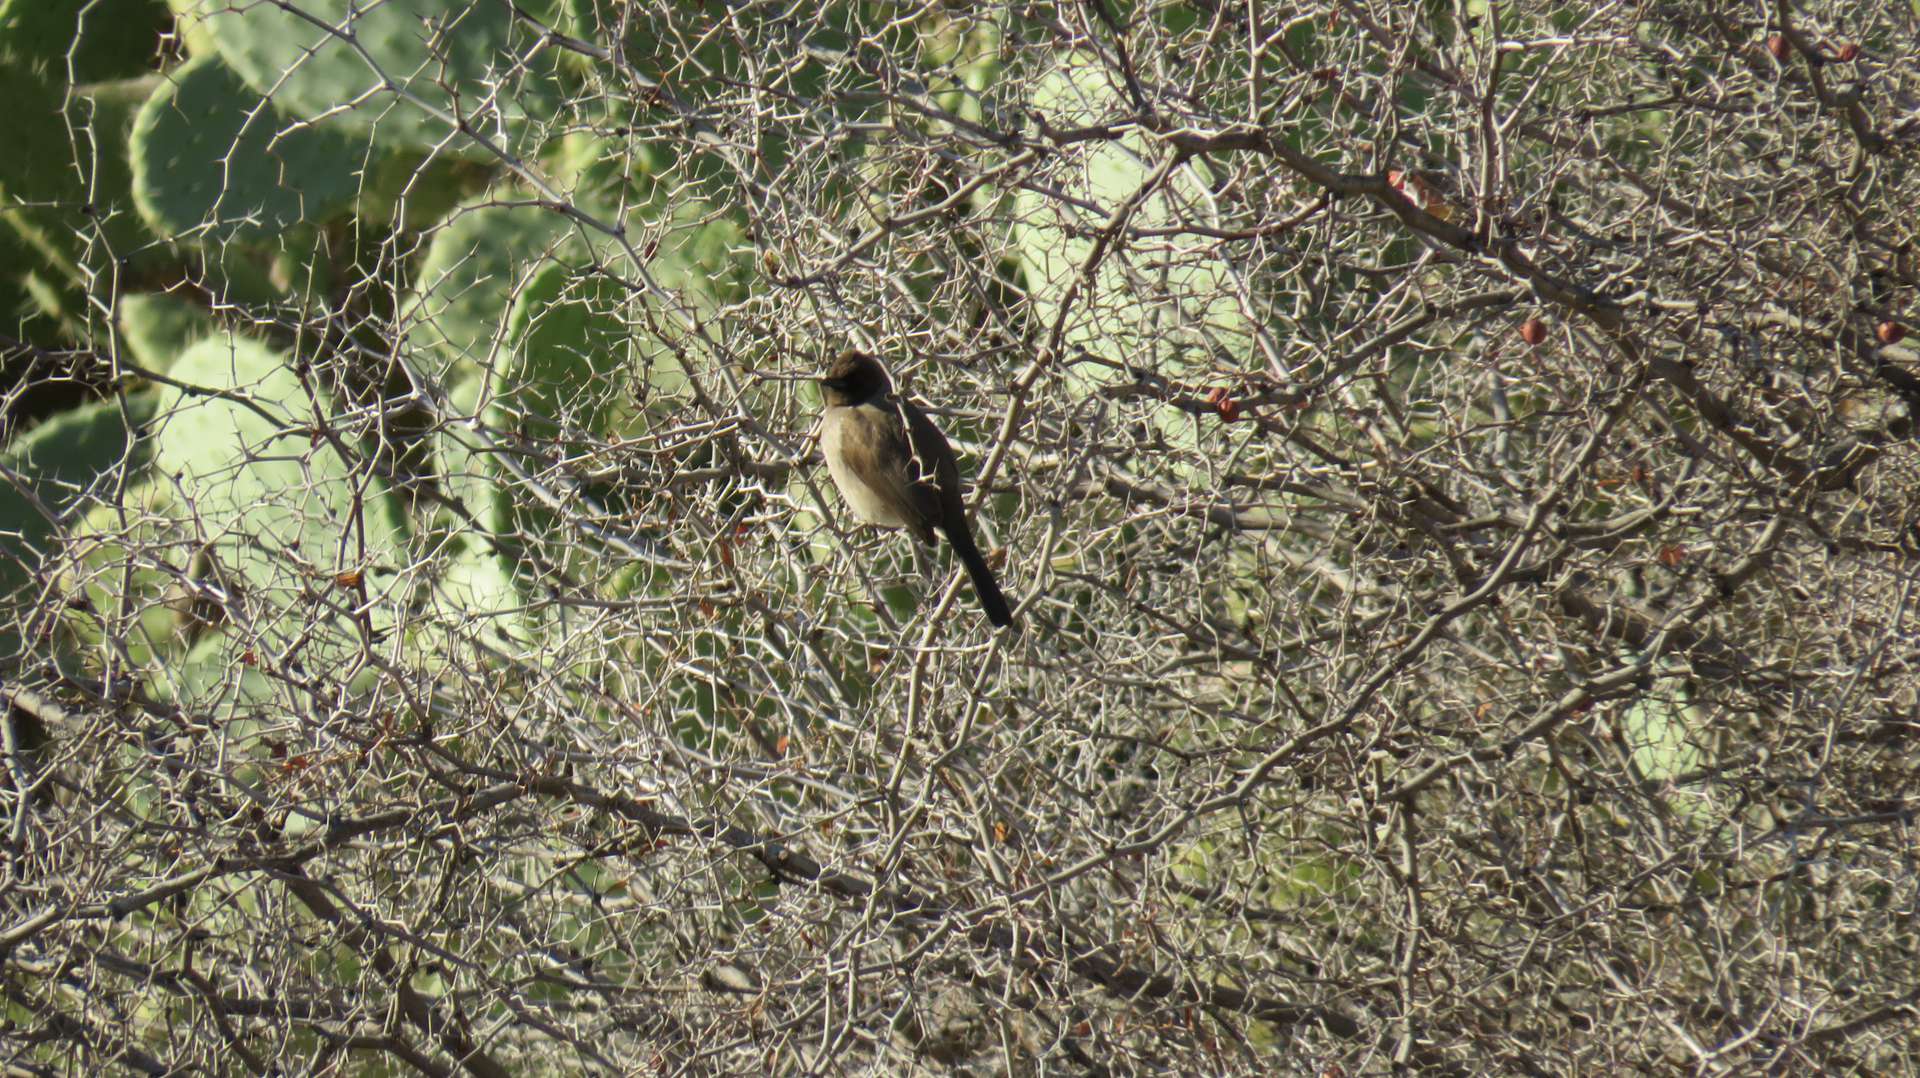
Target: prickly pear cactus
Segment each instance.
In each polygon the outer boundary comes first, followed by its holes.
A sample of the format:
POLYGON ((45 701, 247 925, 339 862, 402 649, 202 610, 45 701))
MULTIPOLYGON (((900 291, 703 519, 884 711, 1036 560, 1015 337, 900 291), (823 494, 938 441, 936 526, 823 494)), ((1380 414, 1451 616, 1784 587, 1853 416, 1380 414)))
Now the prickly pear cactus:
POLYGON ((190 347, 175 364, 171 375, 194 390, 169 388, 163 395, 155 455, 160 472, 177 483, 180 504, 191 508, 191 541, 211 545, 223 571, 246 591, 251 617, 244 622, 265 647, 291 646, 296 638, 334 662, 356 633, 349 610, 365 606, 374 625, 390 622, 395 607, 393 570, 405 532, 401 507, 382 481, 355 468, 333 443, 349 435, 317 433, 332 418, 326 393, 302 381, 287 356, 259 342, 222 333, 190 347), (326 634, 293 631, 315 617, 333 626, 326 634))
POLYGON ((577 272, 556 261, 543 267, 519 296, 509 319, 510 361, 500 366, 494 381, 492 396, 494 424, 542 440, 564 439, 570 432, 605 433, 631 396, 629 382, 633 374, 622 313, 628 297, 619 283, 602 274, 577 272))
MULTIPOLYGON (((0 609, 11 605, 39 574, 43 559, 56 552, 64 518, 89 497, 102 495, 111 488, 116 470, 124 463, 130 474, 138 475, 145 462, 147 446, 135 436, 136 427, 154 414, 155 399, 150 393, 121 400, 108 400, 86 405, 47 420, 18 438, 0 457, 0 467, 23 481, 21 487, 0 478, 0 609)), ((10 628, 18 623, 12 617, 0 616, 0 659, 13 655, 19 641, 10 628)))
MULTIPOLYGON (((1081 346, 1101 356, 1126 356, 1143 366, 1172 371, 1189 364, 1206 366, 1209 352, 1226 361, 1244 361, 1253 354, 1252 331, 1236 292, 1240 288, 1225 260, 1173 248, 1147 258, 1137 252, 1130 267, 1115 259, 1102 260, 1091 281, 1079 282, 1106 215, 1137 193, 1152 173, 1140 145, 1124 140, 1092 146, 1064 159, 1059 186, 1095 208, 1022 190, 1016 192, 1013 234, 1041 333, 1049 335, 1059 322, 1063 347, 1081 346)), ((1071 127, 1100 115, 1114 91, 1088 56, 1070 53, 1036 89, 1031 104, 1055 126, 1071 127)), ((1136 211, 1134 226, 1165 226, 1207 204, 1205 166, 1197 161, 1171 175, 1136 211)), ((1068 385, 1080 396, 1120 374, 1115 367, 1076 363, 1069 368, 1068 385)))
POLYGON ((80 85, 137 75, 147 69, 156 53, 158 41, 168 24, 166 7, 154 0, 101 0, 92 4, 73 0, 0 0, 0 54, 9 54, 15 62, 40 67, 49 78, 80 85))
POLYGON ((142 293, 122 297, 118 305, 118 316, 123 342, 135 361, 146 370, 163 373, 170 370, 176 359, 192 345, 216 332, 217 325, 205 309, 176 296, 165 293, 142 293))
POLYGON ((0 129, 6 140, 0 161, 0 247, 20 252, 0 265, 34 272, 59 295, 53 303, 39 302, 41 309, 85 306, 80 297, 91 281, 87 266, 112 257, 142 267, 156 261, 148 231, 134 211, 129 170, 122 151, 134 113, 157 81, 148 76, 80 86, 62 86, 57 64, 44 58, 35 63, 0 47, 0 102, 6 110, 0 129))
POLYGON ((500 141, 515 150, 531 121, 549 114, 558 100, 550 66, 529 71, 516 59, 515 48, 533 43, 538 30, 517 18, 507 3, 447 3, 442 0, 392 0, 379 4, 341 0, 301 0, 287 4, 233 4, 225 0, 175 0, 194 32, 212 41, 223 61, 260 95, 269 95, 283 111, 369 134, 385 145, 484 158, 494 156, 474 138, 500 141))
POLYGON ((213 239, 251 239, 276 234, 301 223, 320 223, 353 203, 369 156, 369 145, 323 125, 310 125, 280 113, 216 59, 197 58, 172 72, 140 109, 130 137, 134 197, 143 217, 160 236, 213 239))
MULTIPOLYGON (((510 635, 537 631, 533 619, 509 612, 541 598, 541 573, 597 556, 590 547, 567 541, 568 530, 524 468, 542 457, 578 458, 600 443, 639 435, 683 398, 686 378, 664 336, 679 331, 665 304, 702 314, 715 310, 736 289, 738 226, 689 200, 674 208, 649 201, 628 211, 627 228, 648 255, 647 270, 660 292, 636 288, 619 245, 589 235, 564 218, 503 190, 452 215, 436 234, 415 276, 417 290, 402 314, 415 359, 451 388, 452 417, 436 438, 437 471, 447 493, 468 510, 460 554, 441 581, 442 596, 510 635)), ((624 493, 615 485, 575 491, 616 512, 624 493)), ((604 213, 597 203, 581 201, 590 212, 604 213)), ((569 497, 568 512, 586 504, 569 497)))
POLYGON ((25 489, 0 481, 0 546, 6 547, 6 556, 0 558, 0 593, 24 577, 22 561, 43 548, 45 540, 54 533, 56 521, 113 471, 131 452, 137 455, 127 463, 136 474, 144 461, 144 445, 137 453, 133 427, 153 415, 154 401, 150 395, 128 398, 126 415, 119 400, 98 401, 51 418, 19 437, 0 457, 0 464, 25 480, 25 489))
POLYGON ((415 275, 416 289, 403 308, 402 323, 422 366, 451 385, 478 377, 493 366, 517 297, 536 273, 564 247, 572 229, 565 217, 535 207, 479 204, 457 209, 435 232, 415 275))

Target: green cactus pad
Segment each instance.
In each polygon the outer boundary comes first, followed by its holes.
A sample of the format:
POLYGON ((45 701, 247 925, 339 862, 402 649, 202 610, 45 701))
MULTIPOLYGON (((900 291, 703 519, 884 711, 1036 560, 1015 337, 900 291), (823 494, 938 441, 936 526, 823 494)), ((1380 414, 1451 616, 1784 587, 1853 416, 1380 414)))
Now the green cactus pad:
MULTIPOLYGON (((530 616, 514 579, 514 563, 494 544, 490 522, 503 486, 495 461, 476 450, 477 440, 457 423, 439 431, 435 438, 436 460, 443 491, 464 507, 481 528, 469 531, 464 524, 453 525, 459 533, 435 585, 435 601, 446 610, 459 612, 459 617, 482 627, 494 644, 513 647, 517 641, 533 637, 536 620, 530 616)), ((476 378, 455 391, 452 405, 456 413, 471 415, 477 410, 483 382, 476 378)))
POLYGON ((189 346, 218 332, 218 325, 206 309, 173 295, 161 293, 124 295, 118 303, 118 318, 122 341, 139 365, 149 371, 165 373, 189 346))
MULTIPOLYGON (((647 425, 650 410, 683 394, 686 380, 673 349, 661 336, 679 333, 679 323, 658 313, 667 302, 698 313, 713 311, 736 286, 738 226, 689 201, 670 213, 662 207, 635 208, 627 229, 649 254, 648 272, 672 297, 641 294, 621 278, 624 250, 603 236, 596 243, 560 215, 533 206, 505 205, 506 195, 462 210, 440 228, 416 277, 420 289, 404 314, 414 354, 451 389, 458 415, 479 416, 502 453, 527 448, 526 467, 542 472, 544 458, 579 455, 595 440, 636 433, 647 425), (667 220, 648 224, 650 208, 667 220)), ((495 453, 474 451, 479 440, 456 425, 439 437, 437 455, 446 486, 491 536, 470 536, 472 570, 461 590, 498 609, 501 581, 511 579, 526 598, 538 598, 533 563, 585 566, 594 554, 572 542, 546 503, 495 453), (543 550, 516 563, 529 544, 543 550)), ((613 509, 622 492, 598 488, 586 492, 613 509)), ((563 477, 553 480, 562 490, 574 481, 563 477)))
MULTIPOLYGON (((626 290, 618 282, 592 270, 580 275, 559 262, 542 267, 519 296, 509 320, 510 359, 499 367, 492 384, 486 425, 510 448, 525 445, 530 451, 529 460, 578 456, 620 416, 632 413, 630 382, 634 368, 626 346, 626 290)), ((487 488, 487 524, 497 533, 539 546, 546 560, 559 564, 580 560, 555 513, 492 457, 487 460, 497 469, 487 488)), ((515 577, 523 584, 532 583, 521 566, 515 577)))
POLYGON ((506 3, 447 3, 442 0, 392 0, 378 5, 344 0, 301 0, 289 10, 270 4, 233 4, 226 0, 201 0, 187 6, 194 28, 211 36, 221 57, 248 85, 287 112, 371 135, 385 145, 486 158, 492 155, 447 121, 457 115, 477 135, 515 145, 530 116, 547 115, 559 99, 547 66, 528 73, 516 59, 516 47, 532 44, 536 30, 516 19, 506 3))
POLYGON ((176 70, 154 92, 136 117, 130 141, 134 197, 143 217, 163 236, 204 236, 219 240, 275 234, 297 224, 322 222, 350 204, 358 192, 369 147, 327 128, 303 124, 280 114, 216 60, 198 58, 176 70))
POLYGON ((56 516, 64 516, 84 499, 131 451, 137 454, 129 464, 137 474, 144 461, 144 446, 137 443, 127 418, 136 426, 151 416, 155 400, 147 394, 127 398, 128 417, 123 417, 120 401, 110 400, 87 404, 50 418, 17 438, 0 457, 0 464, 25 480, 32 493, 31 498, 9 482, 0 481, 0 547, 6 548, 6 556, 0 558, 0 582, 17 582, 20 567, 17 555, 43 547, 43 541, 53 533, 53 524, 34 504, 34 499, 56 516))
POLYGON ((571 224, 562 216, 535 206, 478 205, 460 209, 437 229, 415 276, 416 290, 401 315, 412 349, 429 371, 449 384, 464 383, 493 368, 496 357, 495 341, 504 341, 509 317, 517 297, 542 265, 569 241, 571 224))
POLYGON ((170 21, 166 6, 158 0, 102 0, 96 4, 77 0, 0 0, 0 57, 41 68, 47 77, 59 82, 80 84, 136 76, 148 70, 170 21))
POLYGON ((596 434, 605 433, 609 419, 620 412, 629 395, 626 383, 631 367, 626 348, 627 330, 622 316, 627 290, 609 277, 589 271, 581 276, 562 263, 550 263, 539 270, 520 294, 508 321, 512 361, 501 366, 492 388, 493 425, 539 439, 562 438, 567 430, 596 434))
POLYGON ((69 88, 54 74, 37 74, 31 65, 0 58, 0 101, 5 102, 6 153, 0 155, 0 223, 31 249, 50 277, 75 290, 84 290, 91 278, 82 266, 100 264, 107 257, 132 257, 135 266, 152 260, 149 232, 134 211, 130 175, 122 151, 136 109, 157 82, 152 76, 69 88))
MULTIPOLYGON (((1158 369, 1176 372, 1189 356, 1220 352, 1242 359, 1252 355, 1252 337, 1227 263, 1202 251, 1136 254, 1128 267, 1111 257, 1102 262, 1089 285, 1080 287, 1072 310, 1065 310, 1109 212, 1136 193, 1154 171, 1137 140, 1087 146, 1069 159, 1071 167, 1052 181, 1061 189, 1100 208, 1063 218, 1070 201, 1025 190, 1016 191, 1013 235, 1043 333, 1065 314, 1061 343, 1158 369)), ((1037 87, 1031 104, 1053 124, 1065 129, 1096 121, 1117 106, 1099 65, 1080 54, 1071 54, 1037 87)), ((1193 195, 1205 185, 1204 164, 1196 160, 1178 170, 1141 204, 1132 222, 1135 227, 1168 226, 1184 215, 1188 220, 1208 202, 1193 195)), ((1075 364, 1068 368, 1067 383, 1076 395, 1084 395, 1123 373, 1113 365, 1075 364)))
POLYGON ((342 611, 361 602, 359 589, 337 590, 335 575, 360 570, 377 626, 389 620, 392 605, 381 598, 395 586, 393 573, 405 532, 400 502, 379 482, 341 456, 330 439, 311 433, 331 412, 325 395, 304 385, 282 353, 245 338, 219 335, 197 343, 178 358, 171 375, 196 390, 167 389, 156 436, 155 466, 178 484, 178 504, 192 514, 196 541, 211 541, 223 571, 234 575, 247 593, 251 623, 275 644, 302 634, 321 641, 353 634, 351 620, 342 611), (333 624, 334 632, 306 634, 308 623, 333 624))
MULTIPOLYGON (((101 496, 123 458, 136 476, 145 464, 146 445, 135 437, 134 428, 151 416, 156 401, 150 393, 127 397, 125 415, 119 400, 100 401, 54 416, 16 439, 0 456, 0 466, 24 482, 25 492, 8 479, 0 476, 0 605, 9 605, 34 578, 38 561, 52 551, 53 541, 68 518, 84 510, 87 498, 101 496)), ((11 629, 0 628, 0 662, 12 655, 18 642, 11 629)), ((14 617, 0 615, 0 627, 18 624, 14 617)))

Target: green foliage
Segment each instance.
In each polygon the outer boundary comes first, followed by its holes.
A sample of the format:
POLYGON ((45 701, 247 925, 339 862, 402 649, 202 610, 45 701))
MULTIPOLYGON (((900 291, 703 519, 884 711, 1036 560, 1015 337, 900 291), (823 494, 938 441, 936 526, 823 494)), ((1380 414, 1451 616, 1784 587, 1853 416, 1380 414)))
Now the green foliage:
MULTIPOLYGON (((179 503, 190 516, 196 542, 210 542, 220 569, 260 604, 258 627, 277 637, 298 625, 306 611, 323 620, 340 617, 339 606, 318 600, 339 572, 363 571, 370 595, 390 584, 405 530, 400 504, 380 481, 356 470, 319 429, 331 422, 331 404, 325 392, 302 382, 285 354, 243 337, 217 336, 194 345, 178 358, 171 374, 195 390, 166 389, 155 447, 155 466, 179 487, 179 503)), ((375 603, 375 622, 392 617, 389 604, 375 603)))
MULTIPOLYGON (((434 526, 421 537, 423 542, 444 544, 440 559, 443 567, 433 581, 435 602, 445 609, 461 612, 481 635, 509 644, 532 638, 537 623, 528 618, 515 579, 515 562, 509 549, 495 533, 495 524, 509 502, 501 486, 504 469, 492 453, 483 452, 479 433, 458 422, 441 430, 433 440, 437 479, 442 493, 465 513, 465 519, 450 511, 434 515, 434 526)), ((454 389, 452 405, 456 412, 471 416, 478 408, 478 399, 487 386, 484 379, 473 379, 454 389)), ((424 641, 430 650, 439 648, 440 640, 424 641)))
MULTIPOLYGON (((1016 192, 1013 235, 1033 304, 1037 330, 1045 336, 1061 324, 1061 345, 1069 351, 1082 347, 1107 363, 1073 363, 1067 384, 1079 396, 1126 375, 1114 365, 1121 360, 1164 372, 1205 365, 1209 355, 1236 366, 1250 360, 1252 334, 1236 296, 1238 285, 1225 262, 1208 254, 1181 254, 1176 247, 1106 257, 1088 281, 1083 274, 1108 216, 1137 194, 1154 172, 1138 139, 1094 143, 1079 153, 1057 181, 1069 194, 1094 203, 1098 210, 1071 210, 1062 200, 1027 189, 1016 192)), ((1102 69, 1083 54, 1069 54, 1037 87, 1031 104, 1053 127, 1068 128, 1101 122, 1122 105, 1102 69)), ((1155 192, 1144 199, 1130 222, 1134 227, 1163 226, 1207 203, 1202 190, 1210 183, 1204 165, 1194 162, 1175 170, 1155 192)))
POLYGON ((39 271, 28 271, 20 280, 32 317, 42 324, 52 326, 58 339, 69 341, 80 339, 85 330, 79 312, 84 304, 84 296, 76 290, 63 286, 64 282, 39 271))
MULTIPOLYGON (((26 278, 32 271, 28 270, 15 277, 0 277, 0 331, 22 340, 39 340, 39 335, 28 326, 38 320, 38 306, 29 289, 26 278)), ((0 211, 0 265, 24 267, 32 264, 37 256, 20 235, 6 224, 4 211, 0 211)))
MULTIPOLYGON (((159 697, 224 719, 231 715, 247 713, 273 698, 273 686, 254 664, 246 661, 246 646, 226 633, 215 632, 198 641, 180 660, 160 667, 155 682, 159 697)), ((257 723, 243 720, 226 728, 231 744, 251 750, 257 747, 257 723)))
POLYGON ((1664 679, 1655 691, 1637 700, 1626 708, 1621 718, 1621 728, 1635 770, 1642 779, 1657 783, 1669 782, 1704 765, 1709 755, 1699 740, 1705 719, 1699 708, 1689 703, 1686 689, 1676 679, 1664 679))
MULTIPOLYGON (((68 609, 62 624, 66 642, 82 653, 113 639, 136 665, 184 651, 184 618, 176 611, 184 604, 167 602, 169 592, 186 569, 159 563, 149 552, 169 545, 177 530, 168 517, 174 505, 171 488, 150 478, 146 482, 130 483, 119 499, 103 499, 91 505, 73 527, 77 558, 64 566, 63 590, 84 600, 68 609), (117 622, 123 612, 133 619, 130 627, 117 622)), ((151 457, 151 442, 144 439, 136 444, 142 458, 151 457)), ((153 395, 149 394, 147 408, 151 412, 153 395)))
MULTIPOLYGON (((24 480, 24 490, 10 482, 0 485, 0 521, 9 522, 8 541, 26 549, 43 549, 44 540, 54 533, 55 521, 67 514, 136 447, 129 418, 135 426, 152 416, 155 402, 150 395, 128 397, 123 415, 121 400, 99 401, 51 418, 15 440, 0 457, 0 465, 24 480)), ((0 581, 21 570, 18 559, 0 560, 0 581)), ((129 463, 135 468, 143 461, 137 456, 129 463)))
MULTIPOLYGON (((0 59, 0 99, 8 103, 7 152, 0 156, 0 226, 30 253, 28 262, 10 264, 29 269, 76 298, 90 280, 82 267, 110 252, 115 258, 138 254, 150 241, 133 210, 131 178, 123 148, 134 110, 154 84, 149 77, 68 88, 25 65, 0 59)), ((77 299, 63 299, 63 306, 79 306, 77 299)))
POLYGON ((165 5, 153 0, 0 0, 0 56, 34 68, 40 77, 83 84, 138 75, 151 66, 168 19, 165 5))
MULTIPOLYGON (((403 315, 419 361, 451 387, 456 412, 481 416, 483 431, 450 427, 435 439, 443 488, 486 530, 460 536, 452 565, 439 582, 449 602, 497 613, 519 604, 503 584, 513 579, 526 599, 539 598, 537 563, 564 564, 594 557, 588 550, 553 545, 543 557, 537 550, 558 537, 552 510, 501 455, 532 449, 535 457, 568 456, 583 439, 635 435, 647 429, 651 416, 680 403, 686 383, 670 340, 680 332, 664 304, 677 303, 698 316, 737 294, 740 265, 733 253, 741 231, 729 217, 710 219, 706 206, 684 199, 673 212, 651 205, 630 211, 629 228, 645 239, 650 277, 671 294, 635 290, 614 268, 623 264, 620 247, 602 237, 596 244, 560 214, 499 199, 479 202, 455 212, 436 233, 416 275, 417 288, 403 315), (532 555, 530 559, 503 556, 507 549, 532 555)), ((590 193, 641 198, 654 181, 626 177, 590 142, 573 142, 561 167, 590 193)), ((618 489, 593 487, 593 496, 616 502, 618 489)), ((525 631, 528 623, 513 617, 511 631, 525 631)))
POLYGON ((507 206, 489 200, 457 209, 435 232, 414 276, 415 290, 403 309, 402 320, 420 365, 450 384, 462 384, 492 369, 497 343, 505 340, 507 323, 520 292, 569 236, 572 225, 562 216, 533 206, 507 206))
POLYGON ((0 159, 0 264, 17 274, 0 293, 0 325, 14 329, 16 314, 37 313, 43 326, 59 326, 59 333, 29 333, 41 340, 72 339, 79 327, 74 317, 86 279, 82 268, 91 244, 102 237, 121 256, 144 241, 132 214, 124 155, 118 152, 135 104, 142 96, 167 13, 156 0, 0 0, 0 101, 7 103, 6 150, 0 159))
MULTIPOLYGON (((509 353, 491 381, 486 419, 489 430, 513 448, 530 447, 533 459, 577 458, 581 440, 606 434, 615 417, 631 413, 629 380, 634 372, 625 345, 625 289, 606 275, 591 271, 579 278, 567 265, 555 261, 540 268, 517 298, 508 320, 509 353)), ((500 453, 479 458, 489 467, 474 503, 493 532, 521 543, 534 543, 537 560, 555 564, 592 556, 571 544, 550 507, 506 468, 500 453)), ((536 594, 537 566, 526 563, 508 571, 531 598, 536 594)), ((484 574, 470 578, 474 587, 485 587, 490 579, 484 574)))
MULTIPOLYGON (((536 622, 529 618, 511 560, 496 549, 485 534, 469 533, 448 544, 444 567, 435 582, 436 600, 447 610, 460 612, 463 622, 478 634, 498 642, 521 642, 531 638, 536 622)), ((427 641, 430 650, 439 646, 437 641, 427 641)))
POLYGON ((550 69, 536 69, 523 88, 499 84, 502 73, 519 67, 517 55, 533 41, 531 29, 515 21, 510 4, 447 4, 434 0, 398 0, 376 5, 338 0, 304 0, 296 12, 271 5, 234 5, 221 0, 202 0, 188 9, 198 32, 206 33, 227 65, 260 95, 271 95, 277 107, 302 119, 321 118, 390 146, 486 158, 491 154, 455 130, 456 121, 489 138, 504 130, 511 150, 529 123, 556 105, 550 69), (383 76, 398 92, 381 90, 383 76))
POLYGON ((359 187, 368 149, 330 128, 301 124, 281 115, 216 60, 197 59, 172 72, 140 109, 129 140, 134 196, 141 213, 156 232, 164 236, 190 235, 222 240, 276 235, 300 223, 321 223, 351 203, 359 187))
POLYGON ((631 391, 627 383, 633 368, 626 353, 625 288, 606 275, 592 272, 578 278, 570 267, 558 262, 543 265, 516 299, 509 317, 508 334, 513 343, 510 359, 497 370, 491 394, 495 427, 535 439, 554 440, 568 430, 603 434, 631 391))
POLYGON ((75 198, 78 177, 73 165, 74 149, 62 109, 63 97, 52 81, 23 62, 0 62, 0 94, 4 94, 8 110, 8 151, 0 157, 0 194, 6 194, 8 202, 38 202, 75 198))
MULTIPOLYGON (((0 49, 35 57, 31 64, 0 64, 0 87, 16 104, 21 151, 0 162, 7 245, 18 254, 9 307, 64 341, 83 338, 105 256, 133 253, 162 274, 200 274, 221 302, 258 305, 330 280, 325 258, 296 254, 346 209, 378 231, 391 226, 397 193, 432 236, 400 314, 414 364, 480 410, 486 432, 447 430, 434 439, 440 485, 479 529, 435 510, 409 525, 382 484, 355 473, 332 445, 307 433, 333 410, 327 391, 301 384, 285 354, 226 334, 201 307, 165 292, 123 292, 112 301, 127 352, 140 366, 212 393, 163 388, 156 398, 172 414, 153 438, 136 443, 159 464, 130 533, 124 512, 88 514, 99 551, 131 555, 130 541, 208 552, 269 630, 303 604, 307 586, 336 570, 389 560, 410 529, 449 544, 446 565, 432 576, 440 597, 469 612, 523 608, 549 555, 568 565, 591 552, 563 552, 549 507, 487 443, 514 453, 554 439, 642 434, 653 416, 684 403, 678 318, 704 319, 743 293, 742 227, 688 192, 653 146, 573 134, 555 163, 586 205, 620 206, 655 289, 637 287, 620 248, 514 190, 440 214, 435 202, 486 177, 449 173, 449 155, 494 160, 430 112, 490 99, 502 112, 471 117, 479 130, 516 139, 553 98, 552 69, 535 69, 531 96, 493 95, 494 81, 528 31, 505 5, 442 5, 413 0, 354 8, 351 36, 403 93, 362 96, 378 79, 362 57, 323 27, 348 15, 346 0, 302 3, 311 20, 277 5, 232 5, 211 0, 111 0, 88 7, 70 72, 76 80, 119 79, 88 87, 65 86, 65 56, 85 4, 0 5, 0 49), (193 59, 159 77, 148 76, 170 8, 193 59)), ((979 26, 971 38, 936 33, 928 54, 978 87, 998 62, 979 26)), ((90 579, 81 585, 102 602, 132 601, 160 619, 147 637, 165 637, 162 592, 181 568, 155 565, 135 574, 136 596, 111 596, 90 579)), ((563 30, 585 31, 609 15, 585 0, 530 9, 563 30)), ((725 46, 710 41, 703 55, 717 67, 732 61, 725 46)), ((974 98, 953 98, 962 113, 978 113, 974 98)), ((525 630, 524 618, 508 613, 507 631, 525 630)), ((617 502, 621 492, 595 487, 590 494, 617 502)))
MULTIPOLYGON (((101 401, 55 416, 15 440, 0 457, 0 602, 10 606, 17 590, 31 586, 38 561, 52 551, 53 542, 90 492, 98 494, 124 462, 134 472, 143 463, 144 445, 134 437, 134 427, 153 416, 154 396, 144 394, 121 400, 101 401)), ((0 621, 0 657, 11 656, 18 642, 11 634, 16 622, 10 617, 0 621)))
POLYGON ((123 297, 118 308, 119 324, 123 342, 136 362, 149 371, 164 373, 170 370, 175 360, 195 342, 218 332, 218 325, 204 308, 169 293, 142 293, 123 297))

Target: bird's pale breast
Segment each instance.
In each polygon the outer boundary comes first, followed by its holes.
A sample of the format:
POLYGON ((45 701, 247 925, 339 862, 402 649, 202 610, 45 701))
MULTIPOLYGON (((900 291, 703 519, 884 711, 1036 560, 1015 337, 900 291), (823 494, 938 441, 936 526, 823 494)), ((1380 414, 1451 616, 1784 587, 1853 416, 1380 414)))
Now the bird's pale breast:
POLYGON ((843 498, 856 517, 866 522, 886 526, 903 527, 911 525, 899 508, 905 499, 905 491, 880 491, 873 486, 846 462, 853 456, 842 451, 840 441, 854 425, 870 420, 860 414, 860 408, 831 409, 823 425, 822 447, 830 473, 843 498))

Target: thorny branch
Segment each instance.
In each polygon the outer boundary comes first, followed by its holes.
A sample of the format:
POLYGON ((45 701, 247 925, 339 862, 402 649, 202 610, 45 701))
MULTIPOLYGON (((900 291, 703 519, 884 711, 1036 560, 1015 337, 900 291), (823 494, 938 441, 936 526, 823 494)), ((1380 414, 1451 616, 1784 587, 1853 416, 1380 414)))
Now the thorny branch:
MULTIPOLYGON (((0 638, 8 838, 0 878, 0 1057, 24 1074, 74 1065, 154 1073, 403 1068, 425 1074, 926 1072, 1263 1073, 1910 1070, 1916 1045, 1912 742, 1920 724, 1918 353, 1883 328, 1920 319, 1918 25, 1907 5, 1409 5, 1380 2, 886 6, 510 4, 515 49, 484 95, 438 92, 317 1, 254 5, 347 43, 368 72, 358 109, 413 109, 445 128, 385 218, 297 237, 329 285, 295 301, 244 295, 211 253, 176 288, 231 332, 294 356, 300 395, 209 385, 122 356, 113 330, 59 354, 118 392, 174 402, 140 436, 226 403, 274 435, 230 471, 293 459, 312 517, 331 466, 355 485, 337 542, 227 532, 205 487, 178 471, 44 496, 7 457, 0 470, 51 539, 7 554, 23 578, 0 638), (849 342, 880 353, 961 449, 980 528, 1027 620, 1020 635, 990 636, 940 555, 851 524, 819 474, 806 375, 849 342), (420 300, 435 241, 478 215, 551 222, 465 354, 446 354, 458 305, 420 300), (620 364, 539 383, 523 335, 614 296, 620 364), (679 243, 718 222, 724 250, 689 272, 679 243), (373 550, 388 495, 407 515, 405 542, 373 550)), ((109 317, 136 286, 101 271, 90 300, 109 317)), ((428 34, 454 70, 460 21, 428 34)))

